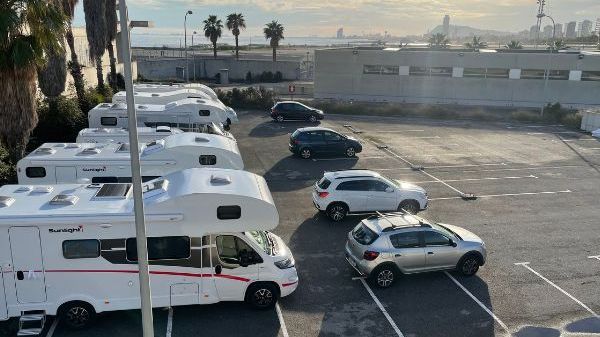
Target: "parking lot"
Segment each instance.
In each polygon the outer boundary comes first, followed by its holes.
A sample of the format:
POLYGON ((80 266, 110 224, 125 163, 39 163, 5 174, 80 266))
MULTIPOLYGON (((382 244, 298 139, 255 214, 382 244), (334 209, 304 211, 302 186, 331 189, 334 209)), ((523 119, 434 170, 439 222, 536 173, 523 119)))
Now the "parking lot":
MULTIPOLYGON (((321 125, 360 138, 365 149, 355 158, 316 158, 305 160, 292 156, 287 147, 290 133, 307 123, 294 122, 274 123, 264 112, 241 112, 240 123, 232 128, 248 170, 266 177, 280 212, 280 224, 275 232, 287 242, 296 258, 300 281, 297 292, 281 300, 274 311, 254 311, 239 303, 155 309, 156 336, 171 336, 334 336, 588 336, 600 335, 600 247, 598 243, 600 220, 600 142, 587 135, 569 130, 557 125, 537 125, 357 116, 327 116, 321 125), (312 185, 325 171, 351 168, 372 169, 393 178, 413 182, 426 188, 431 199, 430 206, 421 215, 428 219, 462 226, 486 240, 488 261, 475 277, 466 278, 451 272, 405 276, 390 289, 380 290, 370 286, 353 272, 344 259, 345 235, 361 220, 360 216, 351 216, 336 224, 316 212, 310 196, 312 185)), ((141 336, 139 311, 102 314, 96 326, 84 332, 66 330, 59 324, 49 324, 45 336, 141 336)))

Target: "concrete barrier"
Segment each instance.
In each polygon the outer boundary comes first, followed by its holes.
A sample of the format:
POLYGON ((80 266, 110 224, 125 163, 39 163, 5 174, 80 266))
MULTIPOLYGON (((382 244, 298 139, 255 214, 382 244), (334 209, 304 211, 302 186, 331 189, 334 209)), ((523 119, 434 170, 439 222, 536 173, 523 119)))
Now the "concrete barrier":
POLYGON ((600 110, 586 110, 582 111, 582 118, 581 129, 585 131, 591 132, 600 129, 600 110))

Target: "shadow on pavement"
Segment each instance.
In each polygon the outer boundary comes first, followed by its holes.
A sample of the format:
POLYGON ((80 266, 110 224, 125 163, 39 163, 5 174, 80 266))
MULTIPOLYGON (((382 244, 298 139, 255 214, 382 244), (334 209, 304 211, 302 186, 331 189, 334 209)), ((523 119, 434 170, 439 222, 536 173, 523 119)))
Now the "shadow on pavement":
POLYGON ((320 126, 320 122, 315 123, 311 123, 304 121, 288 121, 280 123, 271 120, 263 122, 257 125, 249 132, 249 136, 252 137, 264 138, 265 137, 274 137, 293 133, 296 129, 305 127, 309 127, 320 126))

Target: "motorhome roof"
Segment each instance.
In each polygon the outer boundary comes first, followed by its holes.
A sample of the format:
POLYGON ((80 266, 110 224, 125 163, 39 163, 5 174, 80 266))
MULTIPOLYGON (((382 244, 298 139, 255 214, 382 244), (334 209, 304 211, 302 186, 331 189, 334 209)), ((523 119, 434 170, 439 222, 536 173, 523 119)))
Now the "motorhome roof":
MULTIPOLYGON (((91 217, 99 217, 110 223, 110 216, 133 216, 133 201, 129 184, 60 184, 47 186, 7 185, 0 187, 0 196, 9 202, 0 204, 0 226, 8 226, 31 222, 31 218, 51 217, 76 217, 76 219, 91 217), (102 190, 108 193, 98 193, 102 190)), ((165 179, 167 184, 156 184, 159 189, 144 193, 144 201, 147 215, 179 214, 188 219, 206 219, 210 214, 201 214, 207 210, 197 204, 198 200, 188 200, 191 195, 204 195, 211 198, 205 202, 209 204, 213 200, 224 196, 230 206, 238 204, 244 199, 258 207, 265 207, 277 213, 273 200, 264 178, 249 172, 239 170, 194 168, 172 173, 144 184, 146 189, 165 179), (198 207, 184 209, 190 202, 198 207)), ((248 219, 250 223, 256 220, 248 219)))
MULTIPOLYGON (((186 95, 199 96, 194 98, 206 99, 213 100, 213 98, 205 92, 201 90, 189 88, 190 89, 181 88, 172 91, 160 92, 147 92, 143 91, 143 88, 137 88, 140 90, 135 91, 134 94, 135 97, 142 97, 146 98, 157 97, 168 97, 188 94, 186 95)), ((113 95, 117 97, 122 98, 126 97, 126 91, 120 91, 113 95)))
MULTIPOLYGON (((125 128, 86 128, 79 131, 79 135, 128 135, 129 131, 125 128)), ((158 128, 148 127, 138 127, 137 130, 139 135, 148 134, 153 134, 158 132, 171 133, 182 133, 183 131, 179 129, 166 126, 159 126, 158 128)))
MULTIPOLYGON (((190 111, 180 111, 180 107, 193 106, 208 106, 222 109, 221 105, 213 100, 193 98, 187 98, 185 99, 177 100, 164 105, 158 104, 136 104, 136 110, 138 113, 143 111, 168 112, 183 112, 187 113, 190 111)), ((125 113, 127 108, 125 103, 102 103, 93 108, 96 110, 106 110, 117 111, 125 113)))

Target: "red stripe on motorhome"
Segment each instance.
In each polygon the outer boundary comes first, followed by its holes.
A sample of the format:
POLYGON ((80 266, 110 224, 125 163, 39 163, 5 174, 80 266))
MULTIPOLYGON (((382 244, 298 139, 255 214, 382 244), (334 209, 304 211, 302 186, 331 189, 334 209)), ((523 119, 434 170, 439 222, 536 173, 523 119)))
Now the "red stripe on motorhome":
MULTIPOLYGON (((249 283, 250 279, 236 276, 232 275, 216 274, 188 273, 181 272, 159 271, 150 271, 150 274, 155 275, 181 276, 196 277, 202 278, 205 277, 216 277, 230 279, 249 283)), ((138 270, 47 270, 44 272, 55 273, 138 273, 138 270)))

